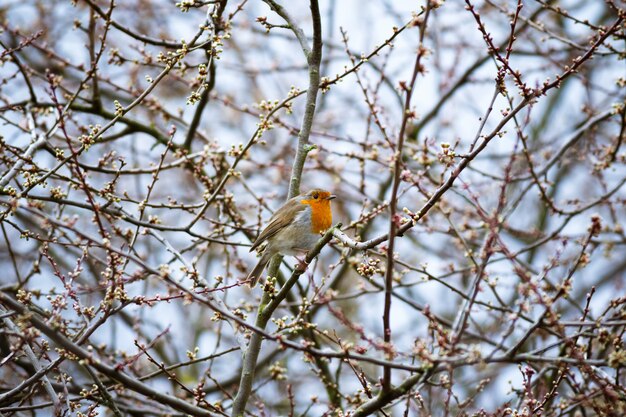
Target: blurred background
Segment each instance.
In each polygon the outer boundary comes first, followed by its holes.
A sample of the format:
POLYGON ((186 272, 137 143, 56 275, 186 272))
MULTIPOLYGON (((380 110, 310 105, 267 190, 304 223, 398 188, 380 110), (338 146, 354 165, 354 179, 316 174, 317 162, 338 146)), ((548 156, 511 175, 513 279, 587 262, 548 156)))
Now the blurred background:
MULTIPOLYGON (((480 415, 621 416, 624 412, 625 257, 625 59, 624 3, 620 1, 350 1, 323 0, 319 3, 323 41, 320 89, 301 189, 324 188, 334 192, 334 219, 353 240, 366 241, 389 232, 394 167, 407 94, 412 96, 402 153, 397 205, 400 225, 421 211, 420 221, 395 240, 395 261, 387 259, 386 242, 358 251, 334 240, 311 265, 274 314, 267 333, 327 352, 351 352, 406 367, 392 372, 392 384, 399 385, 422 373, 402 394, 374 410, 375 415, 458 416, 480 415), (391 344, 383 343, 384 276, 392 266, 391 344), (413 88, 407 91, 419 50, 422 65, 413 88), (424 204, 440 191, 433 206, 424 204)), ((0 291, 0 414, 5 415, 176 415, 184 412, 92 367, 42 330, 42 325, 89 351, 92 358, 153 389, 215 413, 229 415, 240 379, 242 359, 263 290, 241 284, 257 260, 248 248, 273 212, 285 201, 305 108, 310 69, 300 44, 285 20, 270 8, 271 1, 107 0, 0 0, 0 226, 0 291), (29 315, 39 316, 44 324, 34 327, 29 315), (21 311, 6 299, 16 300, 31 313, 21 311)), ((348 415, 379 393, 383 367, 374 361, 337 359, 300 351, 266 339, 261 350, 247 411, 252 415, 348 415)), ((310 44, 313 31, 309 2, 281 3, 310 44)), ((286 257, 278 283, 291 273, 297 260, 286 257)))

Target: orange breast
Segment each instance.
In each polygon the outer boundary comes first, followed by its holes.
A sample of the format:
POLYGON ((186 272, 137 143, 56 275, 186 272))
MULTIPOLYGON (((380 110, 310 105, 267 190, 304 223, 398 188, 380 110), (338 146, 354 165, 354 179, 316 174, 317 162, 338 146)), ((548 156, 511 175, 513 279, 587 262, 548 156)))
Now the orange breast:
POLYGON ((315 200, 302 200, 302 204, 307 204, 311 206, 311 229, 312 233, 320 233, 325 231, 331 226, 332 222, 332 213, 330 203, 330 201, 326 200, 317 201, 315 200))

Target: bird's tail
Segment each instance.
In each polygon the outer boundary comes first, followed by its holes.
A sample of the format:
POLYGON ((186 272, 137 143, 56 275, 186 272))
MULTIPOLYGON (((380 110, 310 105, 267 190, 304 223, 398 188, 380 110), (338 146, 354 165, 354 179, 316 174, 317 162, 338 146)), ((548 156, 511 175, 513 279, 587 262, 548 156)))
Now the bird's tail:
POLYGON ((250 288, 255 287, 259 280, 265 268, 271 259, 272 256, 265 251, 252 271, 248 274, 247 280, 249 280, 249 284, 250 288))

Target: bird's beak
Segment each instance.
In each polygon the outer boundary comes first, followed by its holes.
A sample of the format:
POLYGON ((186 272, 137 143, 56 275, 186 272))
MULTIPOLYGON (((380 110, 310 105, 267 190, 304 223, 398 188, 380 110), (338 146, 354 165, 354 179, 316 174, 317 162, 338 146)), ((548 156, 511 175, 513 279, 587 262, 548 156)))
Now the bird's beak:
POLYGON ((325 199, 330 200, 334 199, 338 196, 335 195, 331 195, 329 196, 325 199))

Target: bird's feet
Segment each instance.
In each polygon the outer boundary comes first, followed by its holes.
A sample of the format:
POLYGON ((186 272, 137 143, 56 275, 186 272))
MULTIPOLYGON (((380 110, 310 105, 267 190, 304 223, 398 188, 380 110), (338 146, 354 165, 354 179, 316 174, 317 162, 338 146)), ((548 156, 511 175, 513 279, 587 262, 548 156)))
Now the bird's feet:
POLYGON ((306 254, 299 256, 295 256, 295 258, 298 262, 297 269, 304 271, 305 271, 309 264, 306 260, 306 254))

